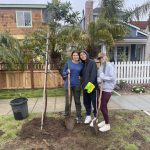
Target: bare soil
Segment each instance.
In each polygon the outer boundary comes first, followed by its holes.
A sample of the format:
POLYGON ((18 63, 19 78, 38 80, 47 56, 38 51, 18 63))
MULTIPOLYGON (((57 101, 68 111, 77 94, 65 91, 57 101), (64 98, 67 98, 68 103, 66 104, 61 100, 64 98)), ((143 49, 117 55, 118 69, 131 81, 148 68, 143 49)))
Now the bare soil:
POLYGON ((2 149, 7 150, 46 150, 103 150, 124 150, 125 145, 129 143, 134 144, 141 150, 149 150, 150 146, 150 142, 145 140, 145 136, 150 134, 148 116, 141 112, 130 111, 121 110, 123 111, 117 110, 113 110, 110 114, 111 129, 109 132, 101 133, 100 131, 98 135, 95 134, 95 130, 87 125, 81 124, 75 124, 73 131, 69 131, 66 129, 63 116, 55 117, 57 118, 51 117, 47 117, 44 122, 43 130, 41 130, 41 118, 35 118, 32 120, 25 123, 22 127, 21 131, 18 132, 18 137, 14 140, 6 144, 2 149))

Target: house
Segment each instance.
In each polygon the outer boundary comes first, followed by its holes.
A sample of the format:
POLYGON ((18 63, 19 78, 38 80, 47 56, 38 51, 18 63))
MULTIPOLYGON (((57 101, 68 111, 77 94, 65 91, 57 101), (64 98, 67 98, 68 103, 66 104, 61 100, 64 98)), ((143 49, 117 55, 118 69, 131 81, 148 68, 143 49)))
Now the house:
POLYGON ((131 21, 130 24, 135 26, 139 28, 143 31, 145 32, 149 32, 149 27, 148 29, 149 23, 148 21, 131 21))
POLYGON ((11 0, 5 0, 5 2, 0 2, 0 32, 8 32, 16 38, 19 39, 23 39, 25 34, 28 33, 32 32, 36 29, 40 27, 46 26, 46 4, 38 4, 38 0, 36 3, 32 3, 32 1, 28 3, 18 2, 20 3, 14 3, 13 0, 11 4, 11 0))
POLYGON ((118 40, 115 44, 115 47, 111 50, 109 51, 112 53, 111 56, 112 58, 114 55, 114 60, 116 61, 120 61, 124 58, 121 57, 127 57, 125 58, 129 61, 142 61, 147 60, 146 55, 148 53, 146 49, 147 44, 148 40, 148 34, 140 30, 141 29, 129 23, 127 24, 129 32, 129 33, 125 36, 123 40, 119 41, 118 40), (126 56, 121 56, 124 55, 126 56))
MULTIPOLYGON (((150 58, 150 39, 149 34, 147 30, 146 23, 140 24, 144 26, 137 26, 139 25, 133 23, 128 23, 126 24, 128 28, 129 31, 123 40, 119 41, 116 42, 114 48, 111 49, 109 54, 110 60, 115 61, 120 61, 124 60, 133 61, 140 61, 149 60, 150 58), (142 29, 145 28, 145 30, 142 29)), ((99 8, 94 8, 93 10, 93 0, 87 0, 85 4, 85 13, 83 13, 83 16, 80 23, 82 28, 82 29, 86 30, 88 26, 88 24, 92 21, 96 21, 99 12, 99 8)))

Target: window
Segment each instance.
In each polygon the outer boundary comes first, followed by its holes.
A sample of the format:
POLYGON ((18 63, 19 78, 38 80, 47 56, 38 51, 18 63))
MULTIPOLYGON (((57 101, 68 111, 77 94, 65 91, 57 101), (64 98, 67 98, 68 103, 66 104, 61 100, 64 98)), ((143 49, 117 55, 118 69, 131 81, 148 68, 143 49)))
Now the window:
POLYGON ((31 11, 17 11, 16 14, 16 21, 17 27, 32 27, 32 15, 31 11))
POLYGON ((47 9, 43 9, 42 12, 42 22, 44 23, 48 23, 49 13, 48 15, 48 10, 47 9))
POLYGON ((117 46, 117 61, 127 61, 129 56, 128 57, 129 51, 129 47, 127 46, 117 46))

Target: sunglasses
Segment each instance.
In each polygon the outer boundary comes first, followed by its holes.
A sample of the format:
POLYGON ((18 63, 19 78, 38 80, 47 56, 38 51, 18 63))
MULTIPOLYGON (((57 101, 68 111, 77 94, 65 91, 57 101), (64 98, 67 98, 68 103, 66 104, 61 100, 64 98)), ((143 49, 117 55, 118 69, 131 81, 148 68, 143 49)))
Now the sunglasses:
POLYGON ((104 57, 98 57, 97 59, 99 60, 103 58, 104 57))

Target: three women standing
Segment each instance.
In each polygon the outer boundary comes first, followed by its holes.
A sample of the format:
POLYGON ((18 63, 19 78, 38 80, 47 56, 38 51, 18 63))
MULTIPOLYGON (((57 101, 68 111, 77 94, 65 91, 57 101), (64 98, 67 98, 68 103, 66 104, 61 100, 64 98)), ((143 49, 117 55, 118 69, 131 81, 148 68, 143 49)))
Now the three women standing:
MULTIPOLYGON (((110 130, 110 128, 108 112, 107 106, 111 96, 111 94, 114 88, 115 84, 115 72, 113 64, 107 61, 108 59, 106 55, 107 54, 101 53, 99 57, 101 64, 101 65, 97 72, 97 67, 95 61, 90 59, 88 53, 84 50, 79 53, 75 51, 72 52, 71 57, 72 59, 69 61, 67 61, 64 67, 63 74, 65 76, 69 73, 70 73, 71 81, 70 79, 71 87, 71 96, 73 92, 75 102, 76 110, 77 123, 81 123, 81 106, 80 97, 81 91, 80 87, 81 85, 80 78, 81 75, 82 79, 83 98, 83 102, 86 110, 86 117, 84 122, 85 124, 89 124, 90 122, 90 126, 93 126, 93 121, 97 120, 96 119, 97 109, 97 89, 98 85, 103 87, 102 88, 102 92, 101 103, 100 108, 104 118, 104 121, 103 121, 98 124, 99 130, 99 131, 104 132, 110 130), (87 91, 86 87, 89 83, 90 84, 94 86, 94 87, 91 92, 87 91), (93 112, 94 118, 92 119, 91 115, 92 105, 93 107, 93 112), (79 60, 79 55, 82 62, 82 64, 79 60)), ((68 82, 69 81, 65 80, 65 92, 66 100, 65 111, 65 115, 67 116, 69 112, 68 97, 68 82)))

